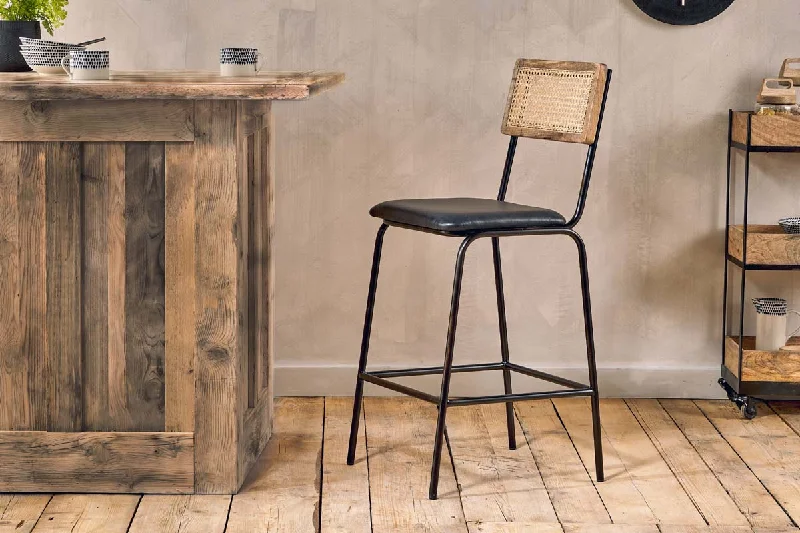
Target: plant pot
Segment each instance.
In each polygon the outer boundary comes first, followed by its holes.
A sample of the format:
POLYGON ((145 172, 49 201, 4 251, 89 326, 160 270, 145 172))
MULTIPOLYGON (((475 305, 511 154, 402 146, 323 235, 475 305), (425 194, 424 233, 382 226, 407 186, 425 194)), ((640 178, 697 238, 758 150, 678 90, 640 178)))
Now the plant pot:
POLYGON ((37 38, 41 38, 41 26, 39 21, 0 21, 0 72, 25 72, 31 70, 20 53, 20 44, 19 37, 37 38))

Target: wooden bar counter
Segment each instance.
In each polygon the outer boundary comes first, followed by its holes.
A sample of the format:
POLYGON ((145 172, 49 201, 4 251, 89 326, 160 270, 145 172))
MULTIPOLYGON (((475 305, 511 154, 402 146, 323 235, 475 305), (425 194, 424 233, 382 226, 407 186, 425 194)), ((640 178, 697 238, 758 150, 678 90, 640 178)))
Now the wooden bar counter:
POLYGON ((113 73, 110 81, 80 82, 34 74, 0 74, 0 492, 236 493, 270 436, 272 419, 273 167, 271 101, 305 99, 342 81, 342 73, 272 73, 251 78, 224 78, 200 72, 113 73))

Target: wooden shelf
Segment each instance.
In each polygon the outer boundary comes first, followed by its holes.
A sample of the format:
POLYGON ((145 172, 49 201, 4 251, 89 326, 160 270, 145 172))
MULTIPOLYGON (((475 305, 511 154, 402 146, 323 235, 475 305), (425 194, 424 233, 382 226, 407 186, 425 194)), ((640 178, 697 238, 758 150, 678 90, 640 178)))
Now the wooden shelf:
MULTIPOLYGON (((742 376, 738 375, 739 350, 738 337, 726 337, 725 344, 725 367, 742 382, 765 382, 788 383, 800 383, 800 353, 774 351, 763 351, 755 350, 755 337, 743 337, 743 353, 742 376)), ((787 344, 794 345, 800 344, 800 337, 792 337, 787 344)))
POLYGON ((771 115, 756 115, 750 112, 740 112, 733 112, 733 120, 731 136, 734 143, 741 145, 747 145, 747 126, 748 116, 752 115, 751 130, 751 146, 763 148, 787 148, 800 150, 800 116, 787 114, 771 115))
MULTIPOLYGON (((800 235, 786 234, 780 226, 774 225, 748 225, 747 242, 747 260, 746 267, 759 266, 791 269, 800 266, 800 235)), ((743 243, 744 233, 742 225, 731 225, 728 231, 728 246, 729 256, 743 266, 743 243)))

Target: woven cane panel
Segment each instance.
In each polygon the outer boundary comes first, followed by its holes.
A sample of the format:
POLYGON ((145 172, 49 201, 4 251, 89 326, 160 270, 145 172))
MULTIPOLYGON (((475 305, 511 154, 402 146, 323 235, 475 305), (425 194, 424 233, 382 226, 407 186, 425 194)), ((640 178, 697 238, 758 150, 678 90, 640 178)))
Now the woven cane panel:
POLYGON ((595 72, 520 67, 517 72, 510 99, 507 117, 507 126, 571 134, 582 134, 586 124, 586 115, 595 81, 595 72))

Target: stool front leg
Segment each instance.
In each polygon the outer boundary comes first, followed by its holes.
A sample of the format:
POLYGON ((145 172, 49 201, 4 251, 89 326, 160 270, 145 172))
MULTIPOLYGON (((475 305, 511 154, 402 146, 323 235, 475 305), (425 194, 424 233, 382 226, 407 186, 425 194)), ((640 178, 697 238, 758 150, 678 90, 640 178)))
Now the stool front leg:
POLYGON ((591 401, 595 458, 596 477, 598 482, 604 482, 604 476, 602 443, 598 383, 594 340, 593 333, 593 325, 590 296, 587 257, 585 245, 581 237, 573 231, 570 235, 578 247, 580 270, 586 340, 590 387, 592 391, 591 401))
POLYGON ((347 465, 353 465, 355 461, 355 455, 361 411, 363 400, 363 393, 364 381, 361 375, 366 369, 373 316, 383 241, 388 225, 384 223, 379 228, 375 242, 365 317, 355 393, 347 460, 347 465))
MULTIPOLYGON (((502 272, 501 256, 498 237, 493 237, 492 242, 498 313, 498 315, 502 362, 506 365, 509 361, 509 351, 506 313, 502 272)), ((509 449, 516 450, 515 425, 515 419, 513 406, 513 402, 507 402, 506 407, 507 427, 508 435, 509 449)), ((512 394, 512 389, 511 374, 508 367, 504 366, 503 370, 504 390, 506 395, 512 394)))
POLYGON ((449 324, 442 377, 441 392, 438 408, 438 416, 432 463, 429 496, 430 500, 436 500, 438 496, 438 484, 442 450, 445 434, 446 415, 448 402, 456 331, 464 263, 466 251, 477 236, 469 236, 464 239, 459 248, 456 261, 449 324))

